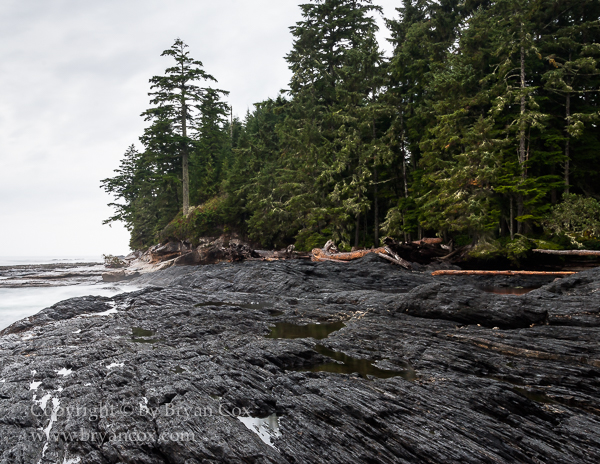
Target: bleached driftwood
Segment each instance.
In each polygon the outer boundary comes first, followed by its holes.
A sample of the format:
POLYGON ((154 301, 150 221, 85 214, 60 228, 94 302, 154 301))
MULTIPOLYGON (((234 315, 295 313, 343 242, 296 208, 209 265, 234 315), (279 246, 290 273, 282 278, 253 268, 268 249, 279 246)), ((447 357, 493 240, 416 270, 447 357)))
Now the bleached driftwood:
POLYGON ((576 272, 556 272, 534 271, 514 271, 508 270, 496 271, 466 270, 440 270, 432 272, 432 276, 452 275, 456 276, 467 275, 495 275, 514 276, 518 275, 539 276, 566 276, 576 274, 576 272))
POLYGON ((600 256, 600 251, 594 250, 552 250, 538 249, 534 249, 533 252, 547 254, 555 255, 576 256, 600 256))

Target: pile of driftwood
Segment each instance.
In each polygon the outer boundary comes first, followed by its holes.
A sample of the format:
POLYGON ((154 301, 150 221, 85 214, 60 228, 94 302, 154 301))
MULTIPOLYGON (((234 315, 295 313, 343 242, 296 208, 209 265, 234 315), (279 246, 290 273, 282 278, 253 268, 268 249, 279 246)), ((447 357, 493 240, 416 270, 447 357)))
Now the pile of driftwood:
MULTIPOLYGON (((405 243, 396 241, 386 236, 383 241, 385 246, 377 248, 354 250, 350 252, 339 252, 333 241, 329 240, 323 248, 316 248, 312 250, 312 260, 319 262, 326 261, 347 262, 364 256, 370 253, 374 253, 387 260, 408 269, 413 269, 412 263, 426 265, 435 262, 459 262, 465 260, 468 253, 472 246, 470 245, 453 250, 451 245, 444 245, 441 238, 427 238, 417 241, 405 243)), ((527 275, 562 276, 571 275, 576 272, 562 271, 558 272, 536 271, 512 271, 508 270, 486 271, 452 270, 440 270, 434 272, 433 275, 527 275)), ((600 251, 588 250, 559 250, 561 251, 536 249, 532 251, 537 253, 566 256, 600 256, 600 251)))
POLYGON ((429 264, 437 258, 440 258, 448 254, 452 250, 448 247, 441 244, 442 240, 435 238, 423 239, 419 241, 406 243, 401 243, 387 237, 383 240, 385 246, 377 248, 355 250, 350 252, 339 252, 333 241, 329 240, 323 248, 316 248, 312 250, 312 260, 317 262, 330 261, 347 262, 364 256, 370 253, 374 253, 383 258, 393 263, 401 266, 407 269, 412 269, 412 263, 429 264))

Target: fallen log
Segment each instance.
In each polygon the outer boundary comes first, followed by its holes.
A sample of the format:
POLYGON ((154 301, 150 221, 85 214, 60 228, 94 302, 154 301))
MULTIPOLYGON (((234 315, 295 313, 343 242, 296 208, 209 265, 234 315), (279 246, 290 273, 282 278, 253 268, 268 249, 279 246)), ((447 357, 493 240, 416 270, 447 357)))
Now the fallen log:
POLYGON ((513 271, 509 270, 499 271, 466 270, 465 270, 440 270, 432 272, 432 276, 452 275, 456 276, 473 275, 491 275, 514 276, 520 275, 539 276, 568 276, 578 273, 576 272, 557 272, 535 271, 513 271))
POLYGON ((537 253, 549 254, 554 255, 563 255, 570 256, 568 255, 579 256, 600 256, 600 251, 594 250, 554 250, 536 249, 531 250, 537 253))
POLYGON ((385 248, 380 248, 363 250, 359 250, 351 252, 337 253, 329 253, 323 249, 316 248, 312 250, 313 260, 314 261, 332 260, 339 261, 348 261, 360 258, 370 253, 386 253, 385 248))
POLYGON ((333 240, 329 240, 325 245, 323 248, 323 250, 327 253, 338 253, 339 251, 336 246, 333 240))
POLYGON ((409 267, 401 262, 393 258, 392 257, 382 253, 377 253, 377 255, 393 263, 401 266, 407 269, 411 269, 413 267, 409 265, 411 264, 409 262, 408 264, 410 267, 409 267))
MULTIPOLYGON (((399 242, 389 237, 387 237, 382 240, 386 247, 394 253, 393 257, 396 255, 408 262, 413 263, 418 263, 423 265, 427 265, 446 255, 448 255, 449 251, 443 248, 440 243, 429 244, 427 241, 420 241, 415 243, 411 242, 399 242)), ((438 239, 431 239, 436 241, 438 239)))
POLYGON ((455 250, 452 252, 442 257, 438 258, 440 260, 446 260, 450 259, 459 254, 472 248, 470 245, 466 247, 460 247, 455 250))
POLYGON ((442 244, 443 241, 442 238, 424 238, 422 239, 417 241, 413 241, 412 244, 419 245, 437 245, 442 244))
POLYGON ((341 263, 348 263, 351 261, 345 260, 340 260, 331 258, 321 257, 313 257, 312 261, 317 262, 325 262, 327 261, 341 263))
POLYGON ((397 254, 387 246, 384 247, 387 253, 387 255, 381 254, 383 253, 378 253, 378 254, 386 259, 390 256, 396 260, 392 262, 394 262, 399 265, 409 270, 413 269, 412 268, 412 264, 409 261, 405 260, 397 254))

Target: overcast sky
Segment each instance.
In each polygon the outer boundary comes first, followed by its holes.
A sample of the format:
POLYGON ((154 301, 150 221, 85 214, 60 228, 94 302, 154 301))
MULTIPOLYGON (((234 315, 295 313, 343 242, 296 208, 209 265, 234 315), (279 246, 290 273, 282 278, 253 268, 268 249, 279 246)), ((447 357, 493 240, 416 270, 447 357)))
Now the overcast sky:
MULTIPOLYGON (((254 103, 275 95, 287 86, 290 76, 284 57, 292 47, 292 38, 288 28, 301 18, 297 0, 291 0, 159 0, 1 0, 0 9, 0 256, 58 256, 124 254, 128 252, 129 233, 120 225, 101 225, 112 212, 107 203, 112 199, 99 188, 100 179, 112 176, 127 146, 138 141, 145 124, 139 114, 148 107, 149 77, 162 73, 170 65, 169 58, 159 56, 178 37, 188 44, 191 56, 203 62, 205 70, 217 78, 219 87, 230 92, 229 100, 235 114, 242 117, 254 103)), ((378 2, 387 17, 395 16, 399 0, 383 0, 378 2)), ((379 43, 384 46, 387 33, 382 26, 379 43)))

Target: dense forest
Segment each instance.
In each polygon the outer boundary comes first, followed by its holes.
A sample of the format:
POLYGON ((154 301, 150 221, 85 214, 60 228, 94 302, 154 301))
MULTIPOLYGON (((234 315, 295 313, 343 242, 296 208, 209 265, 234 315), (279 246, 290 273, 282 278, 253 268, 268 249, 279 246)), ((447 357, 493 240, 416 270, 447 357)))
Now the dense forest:
POLYGON ((569 248, 598 247, 600 236, 600 42, 600 2, 593 0, 402 0, 394 18, 385 20, 393 47, 392 57, 385 57, 376 39, 376 17, 382 10, 369 0, 313 0, 301 6, 303 20, 290 28, 294 38, 293 48, 285 58, 293 74, 288 88, 273 98, 256 104, 243 120, 231 118, 225 90, 218 89, 217 82, 179 39, 163 53, 172 63, 162 76, 152 77, 151 106, 142 116, 149 122, 138 147, 130 145, 114 178, 102 180, 102 188, 115 196, 115 214, 105 222, 123 221, 131 233, 131 247, 137 250, 167 239, 194 240, 201 236, 236 232, 265 247, 295 246, 305 251, 334 239, 342 249, 377 246, 384 235, 407 241, 435 235, 460 246, 471 242, 480 253, 516 253, 524 247, 569 248))

